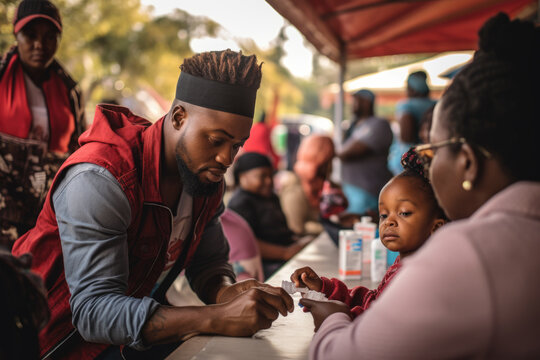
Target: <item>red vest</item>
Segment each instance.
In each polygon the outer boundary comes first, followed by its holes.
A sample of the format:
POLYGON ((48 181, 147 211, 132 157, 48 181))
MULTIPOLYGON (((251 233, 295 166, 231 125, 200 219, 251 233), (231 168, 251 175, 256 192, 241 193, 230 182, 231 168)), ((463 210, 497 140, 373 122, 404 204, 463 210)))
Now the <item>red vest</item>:
MULTIPOLYGON (((92 127, 80 137, 81 148, 71 155, 59 171, 51 187, 53 189, 67 167, 77 163, 90 162, 104 167, 116 178, 130 202, 132 218, 128 231, 129 269, 128 289, 126 295, 139 298, 149 295, 165 265, 167 248, 171 230, 171 213, 162 202, 159 187, 159 171, 163 118, 152 125, 144 119, 133 115, 128 109, 115 106, 98 106, 92 127)), ((29 252, 34 256, 32 269, 43 277, 48 293, 48 301, 52 318, 40 334, 40 344, 42 356, 55 348, 73 333, 72 316, 69 304, 70 294, 65 278, 62 257, 62 251, 50 190, 45 204, 39 216, 35 227, 16 241, 13 248, 13 254, 18 255, 29 252)), ((220 191, 212 197, 194 198, 193 211, 192 238, 185 241, 190 243, 184 267, 189 263, 198 245, 206 223, 213 217, 222 199, 223 186, 220 191)), ((72 345, 66 357, 72 359, 93 359, 110 345, 90 343, 81 340, 72 345)))

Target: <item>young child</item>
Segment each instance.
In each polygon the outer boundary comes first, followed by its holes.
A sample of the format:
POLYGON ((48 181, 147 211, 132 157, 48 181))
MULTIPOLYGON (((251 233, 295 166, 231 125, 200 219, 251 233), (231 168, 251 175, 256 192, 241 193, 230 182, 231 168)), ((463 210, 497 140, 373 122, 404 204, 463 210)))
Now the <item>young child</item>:
POLYGON ((288 228, 286 219, 281 207, 279 199, 273 190, 273 178, 274 170, 269 158, 264 155, 253 152, 247 152, 238 157, 234 165, 234 176, 237 187, 228 204, 228 208, 234 211, 245 219, 255 234, 263 263, 264 276, 267 278, 288 260, 304 247, 313 237, 307 237, 299 238, 288 228))
POLYGON ((373 290, 360 286, 349 290, 344 283, 337 279, 320 278, 310 267, 300 268, 291 275, 291 279, 297 287, 307 287, 311 290, 323 292, 328 299, 342 301, 350 307, 353 318, 359 315, 369 307, 372 302, 376 300, 393 278, 401 266, 401 260, 413 253, 428 239, 431 234, 446 222, 446 218, 442 209, 439 207, 430 184, 424 174, 424 170, 416 153, 412 149, 403 155, 402 162, 405 170, 390 180, 382 189, 379 196, 379 232, 382 243, 390 250, 400 252, 394 263, 388 270, 378 287, 373 290))

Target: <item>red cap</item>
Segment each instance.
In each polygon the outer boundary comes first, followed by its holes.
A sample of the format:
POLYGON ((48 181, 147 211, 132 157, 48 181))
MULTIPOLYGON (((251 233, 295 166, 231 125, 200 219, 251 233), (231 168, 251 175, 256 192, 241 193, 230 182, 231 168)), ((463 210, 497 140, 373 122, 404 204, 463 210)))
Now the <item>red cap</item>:
POLYGON ((41 18, 45 19, 53 23, 60 33, 62 32, 62 24, 59 12, 55 5, 47 0, 24 0, 19 4, 14 21, 14 33, 16 34, 27 24, 34 19, 41 18))

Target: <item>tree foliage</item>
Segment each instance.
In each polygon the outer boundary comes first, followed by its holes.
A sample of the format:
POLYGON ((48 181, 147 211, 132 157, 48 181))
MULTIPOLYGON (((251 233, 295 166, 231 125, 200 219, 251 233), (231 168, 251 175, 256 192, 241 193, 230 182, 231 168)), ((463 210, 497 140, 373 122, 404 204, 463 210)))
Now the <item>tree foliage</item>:
MULTIPOLYGON (((151 8, 142 6, 139 0, 53 0, 61 12, 63 23, 63 32, 57 58, 80 84, 87 101, 87 108, 90 114, 97 103, 107 99, 117 99, 134 94, 140 88, 152 88, 167 101, 172 100, 179 73, 179 66, 184 58, 194 54, 189 43, 194 38, 217 35, 221 28, 219 24, 205 17, 197 17, 178 9, 165 16, 151 17, 151 8)), ((283 46, 286 38, 284 26, 278 33, 272 47, 263 51, 252 41, 246 40, 239 44, 246 54, 256 53, 260 60, 264 61, 262 82, 257 101, 256 116, 264 110, 269 111, 275 102, 276 94, 279 98, 279 113, 295 113, 303 111, 316 111, 317 83, 310 88, 305 81, 300 84, 280 62, 285 53, 283 46), (309 94, 310 106, 303 106, 305 93, 309 94)), ((4 52, 15 43, 12 31, 12 20, 19 0, 0 0, 0 52, 4 52)))
MULTIPOLYGON (((194 37, 215 35, 219 28, 218 24, 206 18, 193 16, 181 10, 176 10, 169 15, 153 18, 149 15, 149 9, 142 7, 139 0, 54 0, 62 15, 63 25, 63 33, 57 57, 67 68, 75 79, 80 83, 88 102, 92 105, 103 100, 128 95, 139 87, 150 86, 165 98, 170 99, 174 91, 182 59, 193 54, 188 42, 194 37)), ((0 51, 5 52, 14 42, 11 23, 18 1, 4 0, 0 5, 0 51)))

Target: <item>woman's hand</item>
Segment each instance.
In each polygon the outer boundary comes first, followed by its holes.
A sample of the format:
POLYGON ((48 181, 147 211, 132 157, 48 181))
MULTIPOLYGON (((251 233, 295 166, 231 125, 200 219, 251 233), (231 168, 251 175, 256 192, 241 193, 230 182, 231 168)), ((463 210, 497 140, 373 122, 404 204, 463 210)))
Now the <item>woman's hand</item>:
POLYGON ((298 269, 292 274, 290 278, 297 288, 300 287, 307 287, 308 289, 320 292, 322 288, 323 283, 319 276, 309 267, 304 267, 299 269, 298 269))
POLYGON ((327 317, 337 312, 341 312, 347 314, 352 320, 352 315, 350 309, 348 305, 342 302, 336 300, 322 301, 316 301, 303 298, 299 301, 304 307, 306 309, 311 312, 314 320, 315 329, 313 330, 316 332, 327 317))

